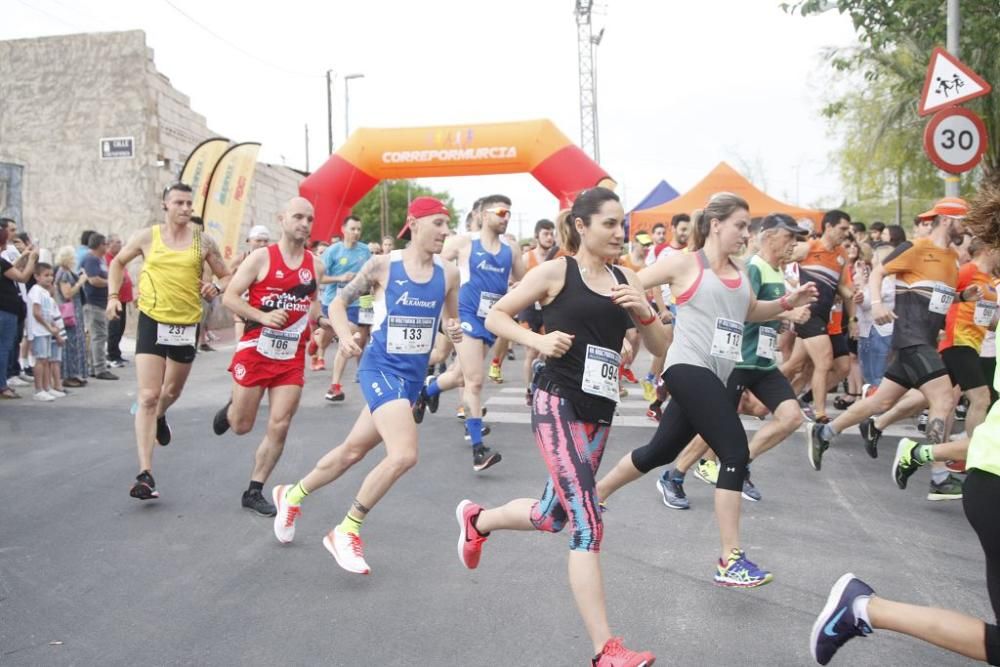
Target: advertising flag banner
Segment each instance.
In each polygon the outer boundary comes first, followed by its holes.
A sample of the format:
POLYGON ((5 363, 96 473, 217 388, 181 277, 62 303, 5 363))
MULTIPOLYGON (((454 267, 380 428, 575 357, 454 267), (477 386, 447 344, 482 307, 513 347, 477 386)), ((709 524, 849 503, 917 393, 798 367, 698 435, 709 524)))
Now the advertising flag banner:
POLYGON ((204 217, 205 202, 208 190, 210 178, 219 160, 229 147, 231 143, 227 138, 215 137, 204 141, 195 148, 188 157, 181 172, 180 181, 190 186, 193 191, 193 216, 204 217))
POLYGON ((218 244, 223 257, 227 262, 235 256, 250 186, 254 175, 260 144, 255 142, 248 142, 235 145, 228 149, 219 160, 212 174, 208 188, 203 218, 206 232, 212 236, 218 244))

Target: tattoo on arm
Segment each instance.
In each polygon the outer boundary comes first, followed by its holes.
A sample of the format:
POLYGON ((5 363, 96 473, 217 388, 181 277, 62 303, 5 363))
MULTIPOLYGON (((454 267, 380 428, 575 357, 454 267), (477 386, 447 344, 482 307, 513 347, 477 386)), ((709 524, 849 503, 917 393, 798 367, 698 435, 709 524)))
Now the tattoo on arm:
POLYGON ((352 501, 352 508, 359 513, 363 515, 367 515, 370 511, 370 509, 364 505, 356 498, 352 501))
POLYGON ((360 296, 368 294, 375 283, 375 275, 377 267, 376 262, 373 258, 363 266, 361 270, 349 284, 339 290, 338 295, 347 305, 355 302, 360 296))
POLYGON ((927 436, 930 442, 937 444, 942 443, 946 441, 944 420, 938 418, 934 418, 929 421, 926 430, 927 436))

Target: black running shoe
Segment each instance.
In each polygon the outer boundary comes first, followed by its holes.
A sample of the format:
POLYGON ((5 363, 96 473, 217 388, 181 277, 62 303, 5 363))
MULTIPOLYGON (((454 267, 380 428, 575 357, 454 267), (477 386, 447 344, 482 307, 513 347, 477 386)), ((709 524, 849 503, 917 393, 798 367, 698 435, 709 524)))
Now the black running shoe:
POLYGON ((807 449, 810 465, 818 472, 821 468, 821 462, 823 454, 829 447, 830 443, 822 438, 823 424, 807 422, 806 427, 807 449))
POLYGON ((473 469, 476 473, 482 471, 498 463, 502 460, 501 454, 492 450, 489 447, 483 446, 473 448, 473 469))
POLYGON ((213 421, 213 430, 215 434, 220 436, 229 430, 230 426, 227 415, 228 409, 232 402, 232 398, 215 415, 213 421))
POLYGON ((155 487, 155 482, 149 471, 143 471, 137 477, 130 490, 130 496, 137 499, 144 500, 159 498, 159 494, 155 487))
MULTIPOLYGON (((491 433, 491 428, 488 426, 490 425, 482 424, 481 435, 484 437, 491 433)), ((468 431, 467 425, 465 431, 464 439, 471 442, 471 437, 468 431)))
POLYGON ((412 407, 413 418, 416 424, 421 424, 423 420, 426 409, 428 405, 429 398, 426 393, 425 388, 421 388, 417 398, 412 407))
POLYGON ((868 418, 859 425, 860 432, 864 440, 866 453, 873 459, 877 459, 878 455, 877 446, 883 431, 876 428, 874 418, 868 418))
MULTIPOLYGON (((440 397, 440 393, 433 396, 427 396, 426 399, 427 407, 433 415, 437 412, 439 405, 440 397)), ((427 378, 425 381, 425 387, 430 384, 433 378, 427 378)))
POLYGON ((166 446, 171 442, 172 437, 172 433, 165 416, 164 415, 157 418, 156 427, 156 440, 159 445, 166 446))
POLYGON ((277 510, 275 506, 265 498, 260 490, 256 489, 247 489, 242 496, 242 507, 261 516, 268 517, 276 516, 277 510))

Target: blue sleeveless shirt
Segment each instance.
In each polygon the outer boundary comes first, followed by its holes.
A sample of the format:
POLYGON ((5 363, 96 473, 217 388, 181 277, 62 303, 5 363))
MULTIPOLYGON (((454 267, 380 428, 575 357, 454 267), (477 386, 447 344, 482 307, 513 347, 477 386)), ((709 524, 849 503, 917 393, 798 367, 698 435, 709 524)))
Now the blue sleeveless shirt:
POLYGON ((478 232, 472 235, 472 241, 468 259, 460 265, 459 313, 467 317, 472 314, 484 321, 489 310, 508 290, 509 279, 513 261, 513 252, 507 241, 500 236, 500 249, 494 256, 483 247, 478 232))
POLYGON ((405 272, 401 249, 390 252, 389 278, 382 295, 374 301, 374 317, 370 339, 359 365, 359 371, 377 371, 388 372, 405 379, 422 383, 426 373, 428 361, 438 327, 446 293, 446 283, 444 267, 439 257, 435 255, 432 278, 424 283, 414 282, 405 272))

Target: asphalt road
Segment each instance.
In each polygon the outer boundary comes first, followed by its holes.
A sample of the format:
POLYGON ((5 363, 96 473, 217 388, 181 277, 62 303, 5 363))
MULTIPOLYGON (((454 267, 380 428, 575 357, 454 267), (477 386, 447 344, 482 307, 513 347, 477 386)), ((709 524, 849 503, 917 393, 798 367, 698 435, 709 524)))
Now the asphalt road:
MULTIPOLYGON (((185 394, 169 413, 174 442, 156 450, 154 472, 162 499, 141 503, 127 496, 136 464, 129 407, 136 393, 132 368, 121 369, 122 380, 82 390, 56 403, 0 402, 0 489, 0 665, 445 665, 478 666, 589 665, 590 648, 565 580, 568 535, 494 533, 477 571, 465 571, 456 556, 455 504, 467 497, 487 506, 542 492, 546 473, 532 439, 517 364, 507 364, 508 383, 487 388, 491 445, 504 453, 502 464, 475 475, 451 393, 421 427, 421 460, 372 513, 363 530, 371 576, 352 575, 340 569, 320 543, 325 532, 339 522, 379 450, 340 480, 305 500, 294 545, 281 546, 272 535, 271 523, 240 508, 267 407, 252 435, 214 437, 210 418, 228 397, 227 350, 199 355, 185 394)), ((983 554, 958 502, 927 502, 927 472, 920 471, 904 493, 890 481, 889 442, 877 462, 865 456, 858 435, 846 436, 827 454, 821 474, 808 468, 803 437, 798 434, 754 464, 754 479, 765 499, 744 505, 743 537, 751 558, 776 573, 773 584, 753 591, 725 590, 711 584, 718 540, 709 487, 691 477, 687 485, 693 508, 682 512, 662 506, 651 475, 616 494, 607 515, 602 554, 611 624, 630 646, 654 651, 664 665, 809 665, 808 632, 834 580, 852 570, 886 597, 959 610, 988 619, 983 554)), ((323 400, 327 374, 309 373, 306 393, 272 483, 294 482, 346 434, 362 405, 355 384, 347 383, 348 401, 333 406, 323 400)), ((970 662, 910 639, 883 632, 845 646, 834 665, 962 665, 970 662)), ((605 467, 652 435, 639 400, 629 399, 608 443, 605 467)))

